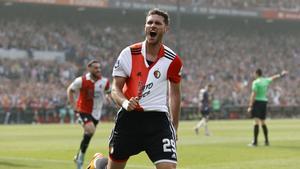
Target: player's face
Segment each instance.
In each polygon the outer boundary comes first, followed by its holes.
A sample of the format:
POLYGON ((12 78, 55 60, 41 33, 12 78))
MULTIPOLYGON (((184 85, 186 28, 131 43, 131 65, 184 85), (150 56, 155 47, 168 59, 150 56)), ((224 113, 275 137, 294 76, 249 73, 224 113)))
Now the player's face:
POLYGON ((208 91, 211 92, 213 91, 213 87, 211 86, 212 87, 208 87, 208 91))
POLYGON ((163 35, 167 32, 167 26, 164 22, 164 18, 162 16, 158 15, 151 15, 146 18, 145 30, 146 38, 146 39, 148 43, 153 44, 157 44, 161 42, 162 42, 163 35))
POLYGON ((255 71, 253 74, 253 76, 255 79, 259 77, 255 71))
POLYGON ((98 78, 101 77, 101 68, 100 63, 94 63, 89 67, 89 71, 93 76, 98 78))

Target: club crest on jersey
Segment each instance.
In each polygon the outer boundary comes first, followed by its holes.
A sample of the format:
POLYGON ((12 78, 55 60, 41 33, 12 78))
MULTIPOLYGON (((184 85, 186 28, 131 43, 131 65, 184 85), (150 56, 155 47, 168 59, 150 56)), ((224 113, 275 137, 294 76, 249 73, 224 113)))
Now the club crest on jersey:
POLYGON ((154 73, 154 77, 158 79, 160 78, 161 74, 159 70, 155 70, 154 73))

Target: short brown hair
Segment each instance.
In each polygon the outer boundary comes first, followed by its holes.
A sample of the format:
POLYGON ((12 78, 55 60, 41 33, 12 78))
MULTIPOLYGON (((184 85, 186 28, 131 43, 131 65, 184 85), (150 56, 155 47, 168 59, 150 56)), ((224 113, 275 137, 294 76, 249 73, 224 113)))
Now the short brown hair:
POLYGON ((255 73, 259 76, 263 76, 261 75, 263 74, 261 69, 257 69, 255 73))
POLYGON ((164 23, 167 25, 169 25, 170 21, 169 16, 167 12, 159 9, 157 8, 153 8, 155 9, 151 9, 148 13, 146 18, 151 15, 158 15, 163 17, 164 19, 164 23))
POLYGON ((91 67, 92 65, 92 64, 96 63, 100 63, 100 62, 96 60, 92 60, 88 62, 87 67, 91 67))

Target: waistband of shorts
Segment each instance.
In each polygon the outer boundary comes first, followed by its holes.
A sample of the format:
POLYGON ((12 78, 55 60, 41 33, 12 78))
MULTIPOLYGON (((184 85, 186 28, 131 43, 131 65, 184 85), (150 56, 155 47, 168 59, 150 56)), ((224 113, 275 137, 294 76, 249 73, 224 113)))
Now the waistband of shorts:
POLYGON ((169 112, 159 111, 150 111, 136 110, 128 111, 123 108, 122 107, 122 111, 130 113, 150 113, 148 114, 155 113, 163 113, 164 114, 169 112))
POLYGON ((268 103, 268 101, 259 100, 255 100, 254 102, 259 103, 268 103))

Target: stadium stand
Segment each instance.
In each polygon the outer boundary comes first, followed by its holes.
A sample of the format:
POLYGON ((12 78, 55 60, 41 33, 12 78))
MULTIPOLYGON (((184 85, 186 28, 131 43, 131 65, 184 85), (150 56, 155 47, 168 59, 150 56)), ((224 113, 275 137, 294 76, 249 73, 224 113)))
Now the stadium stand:
MULTIPOLYGON (((91 59, 99 59, 102 63, 104 75, 110 77, 112 66, 121 49, 128 44, 141 40, 143 36, 143 28, 127 23, 114 23, 102 20, 98 24, 92 21, 82 24, 80 19, 74 22, 67 22, 55 21, 49 15, 49 20, 35 20, 31 18, 14 17, 14 19, 3 17, 0 21, 0 97, 2 114, 9 112, 19 112, 14 116, 15 122, 28 122, 32 121, 45 122, 58 122, 58 113, 60 109, 67 109, 66 96, 66 88, 73 79, 84 69, 83 65, 91 59), (43 60, 37 59, 37 52, 59 52, 64 54, 64 59, 43 60), (6 53, 26 52, 21 58, 5 57, 6 53), (31 111, 31 119, 22 120, 23 113, 31 111), (37 114, 43 114, 44 119, 38 119, 37 114)), ((180 54, 184 60, 183 99, 183 107, 197 107, 198 103, 197 95, 199 89, 208 83, 216 84, 215 98, 220 102, 223 108, 227 106, 242 106, 247 105, 250 91, 250 85, 252 80, 251 73, 258 67, 265 69, 265 74, 275 74, 286 67, 291 73, 285 80, 274 83, 270 90, 270 106, 298 106, 300 102, 300 69, 300 51, 298 47, 300 40, 299 25, 287 22, 277 23, 267 23, 259 21, 235 20, 228 18, 216 20, 210 20, 203 18, 196 21, 187 21, 192 23, 181 27, 180 42, 180 54)), ((176 49, 176 31, 171 30, 167 38, 166 45, 176 49)), ((222 6, 233 7, 226 4, 217 4, 222 1, 208 1, 212 3, 208 6, 222 6)), ((267 1, 271 3, 263 7, 268 7, 272 4, 278 7, 279 1, 267 1)), ((207 1, 194 0, 190 3, 207 3, 207 1)), ((233 4, 241 1, 230 0, 225 2, 233 4)), ((258 2, 244 0, 243 2, 254 2, 257 8, 258 2)), ((289 4, 295 4, 299 1, 289 1, 289 4)))
MULTIPOLYGON (((299 11, 300 9, 300 2, 297 0, 263 0, 265 1, 259 0, 180 0, 180 5, 184 7, 204 7, 221 8, 242 9, 275 9, 286 10, 299 11)), ((146 3, 160 5, 162 4, 173 5, 175 6, 177 4, 177 0, 154 0, 150 1, 142 0, 112 0, 111 3, 125 2, 132 3, 146 3)))

